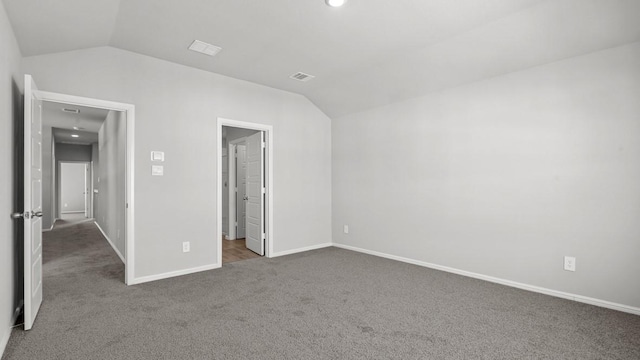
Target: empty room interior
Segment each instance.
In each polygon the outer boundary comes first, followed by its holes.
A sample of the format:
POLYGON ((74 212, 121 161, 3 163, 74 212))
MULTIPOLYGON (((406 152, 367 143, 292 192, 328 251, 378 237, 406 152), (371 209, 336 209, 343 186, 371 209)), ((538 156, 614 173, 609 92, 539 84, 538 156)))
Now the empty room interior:
POLYGON ((109 0, 46 2, 35 0, 0 0, 0 240, 0 355, 9 359, 640 359, 640 1, 636 0, 275 0, 271 1, 109 0))

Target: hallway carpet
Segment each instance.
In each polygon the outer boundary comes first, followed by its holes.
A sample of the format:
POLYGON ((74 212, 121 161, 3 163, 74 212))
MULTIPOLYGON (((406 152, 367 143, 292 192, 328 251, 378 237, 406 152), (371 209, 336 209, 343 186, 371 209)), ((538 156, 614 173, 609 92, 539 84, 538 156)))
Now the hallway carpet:
POLYGON ((123 282, 123 265, 92 223, 86 222, 48 232, 45 237, 45 256, 44 301, 33 330, 14 329, 3 359, 410 359, 640 359, 640 317, 344 250, 329 248, 272 259, 259 258, 226 265, 221 269, 128 287, 123 282))

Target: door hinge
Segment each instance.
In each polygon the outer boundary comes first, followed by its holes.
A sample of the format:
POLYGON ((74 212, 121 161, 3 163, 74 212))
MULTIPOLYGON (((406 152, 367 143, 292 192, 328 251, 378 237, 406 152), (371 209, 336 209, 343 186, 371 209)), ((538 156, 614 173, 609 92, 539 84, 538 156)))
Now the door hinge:
POLYGON ((266 192, 266 188, 263 187, 262 190, 262 194, 265 194, 266 192))
POLYGON ((262 142, 262 148, 266 148, 266 142, 262 142))

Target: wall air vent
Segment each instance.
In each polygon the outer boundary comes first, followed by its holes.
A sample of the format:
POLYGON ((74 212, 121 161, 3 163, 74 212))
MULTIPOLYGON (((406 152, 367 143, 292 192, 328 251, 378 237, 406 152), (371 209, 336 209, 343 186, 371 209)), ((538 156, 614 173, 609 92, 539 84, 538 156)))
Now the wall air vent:
POLYGON ((291 79, 294 79, 302 82, 306 82, 315 78, 315 76, 300 72, 298 72, 290 76, 291 79))
POLYGON ((192 44, 189 46, 189 50, 190 50, 204 54, 210 56, 214 56, 219 52, 223 49, 222 48, 217 46, 206 43, 198 40, 194 40, 192 44))
POLYGON ((63 113, 64 112, 77 114, 81 112, 80 111, 79 109, 67 108, 62 108, 63 113))

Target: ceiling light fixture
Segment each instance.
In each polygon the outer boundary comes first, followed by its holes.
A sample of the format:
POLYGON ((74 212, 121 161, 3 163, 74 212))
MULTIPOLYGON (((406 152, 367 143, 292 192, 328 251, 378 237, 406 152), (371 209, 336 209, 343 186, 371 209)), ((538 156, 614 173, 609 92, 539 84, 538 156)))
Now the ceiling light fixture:
POLYGON ((71 137, 76 138, 78 138, 80 136, 76 134, 72 134, 71 137))
POLYGON ((343 6, 346 2, 346 0, 325 0, 326 4, 331 7, 339 7, 343 6))

